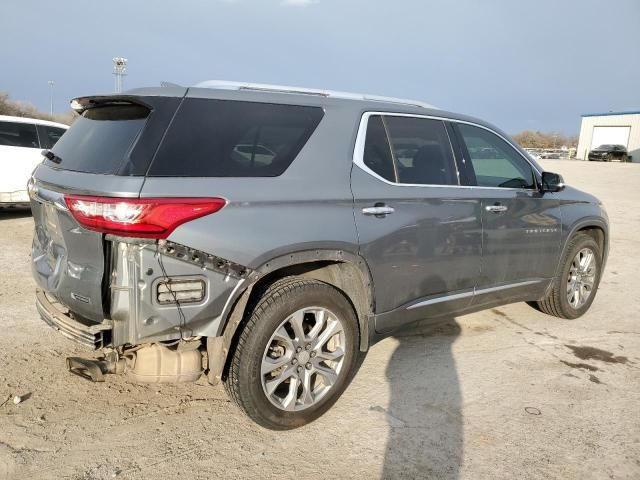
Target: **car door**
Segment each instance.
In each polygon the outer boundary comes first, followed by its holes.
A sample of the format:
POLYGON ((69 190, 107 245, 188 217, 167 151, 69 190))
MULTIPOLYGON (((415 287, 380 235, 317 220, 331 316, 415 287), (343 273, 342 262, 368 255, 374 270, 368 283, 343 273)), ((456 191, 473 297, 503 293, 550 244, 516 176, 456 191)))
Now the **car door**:
POLYGON ((443 120, 406 115, 369 113, 363 116, 356 145, 351 183, 354 197, 354 215, 360 243, 360 252, 367 262, 373 276, 376 302, 376 330, 381 333, 390 331, 409 321, 458 311, 469 305, 480 270, 481 254, 481 214, 479 202, 469 189, 460 188, 457 168, 443 120))
POLYGON ((0 192, 5 194, 7 203, 25 203, 29 201, 26 191, 26 186, 30 176, 36 164, 42 160, 36 127, 33 123, 8 121, 0 121, 0 165, 2 172, 0 179, 0 192))
POLYGON ((478 283, 474 303, 490 302, 498 300, 525 298, 544 290, 557 265, 561 238, 561 222, 559 202, 555 193, 541 193, 538 187, 541 175, 526 158, 500 135, 484 127, 463 123, 455 123, 454 129, 460 144, 465 172, 463 178, 466 183, 472 186, 481 205, 483 231, 481 273, 478 283))

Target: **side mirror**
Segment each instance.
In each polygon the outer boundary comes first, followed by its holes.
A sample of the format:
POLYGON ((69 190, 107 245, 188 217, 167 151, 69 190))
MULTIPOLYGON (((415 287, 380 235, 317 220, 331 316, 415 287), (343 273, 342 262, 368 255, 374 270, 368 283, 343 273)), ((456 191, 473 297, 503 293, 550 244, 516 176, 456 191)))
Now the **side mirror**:
POLYGON ((561 175, 555 173, 549 172, 542 172, 542 179, 541 192, 557 192, 561 190, 565 187, 564 181, 561 175))

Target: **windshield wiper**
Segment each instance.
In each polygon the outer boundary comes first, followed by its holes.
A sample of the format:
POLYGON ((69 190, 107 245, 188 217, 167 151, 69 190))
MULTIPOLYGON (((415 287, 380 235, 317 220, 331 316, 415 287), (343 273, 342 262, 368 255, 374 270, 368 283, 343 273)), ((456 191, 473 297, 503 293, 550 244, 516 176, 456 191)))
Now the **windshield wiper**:
POLYGON ((50 150, 45 149, 41 151, 41 154, 49 160, 57 164, 60 164, 62 160, 63 159, 55 154, 50 150))

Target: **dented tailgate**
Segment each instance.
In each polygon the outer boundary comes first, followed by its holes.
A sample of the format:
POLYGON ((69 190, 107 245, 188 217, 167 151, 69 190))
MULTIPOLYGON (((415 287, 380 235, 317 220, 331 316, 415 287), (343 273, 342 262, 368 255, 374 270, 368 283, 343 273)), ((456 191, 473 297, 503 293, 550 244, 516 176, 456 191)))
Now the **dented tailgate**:
POLYGON ((32 252, 33 272, 38 286, 65 306, 76 316, 98 323, 109 315, 108 308, 109 299, 105 260, 110 258, 110 242, 105 241, 103 234, 80 226, 67 207, 65 195, 90 195, 123 198, 138 198, 144 180, 144 174, 171 118, 181 99, 170 94, 184 94, 184 88, 177 91, 160 89, 154 96, 140 97, 133 95, 86 97, 75 100, 83 109, 70 128, 50 151, 44 151, 45 160, 36 169, 30 182, 30 195, 35 227, 32 252))
MULTIPOLYGON (((39 287, 54 297, 76 314, 95 322, 101 322, 106 316, 103 308, 104 298, 105 244, 102 234, 80 227, 67 208, 64 199, 64 194, 90 188, 93 193, 110 187, 111 182, 108 176, 56 171, 44 165, 40 165, 36 170, 30 186, 31 204, 35 226, 32 250, 32 268, 34 277, 39 287)), ((142 183, 142 178, 128 177, 125 182, 118 180, 120 192, 125 187, 129 196, 137 195, 142 183)))
POLYGON ((38 196, 33 196, 32 209, 35 226, 32 254, 33 261, 32 266, 34 276, 39 287, 53 295, 75 312, 99 323, 104 317, 102 302, 102 283, 104 268, 103 240, 101 234, 80 228, 64 206, 64 200, 60 194, 41 188, 38 196))

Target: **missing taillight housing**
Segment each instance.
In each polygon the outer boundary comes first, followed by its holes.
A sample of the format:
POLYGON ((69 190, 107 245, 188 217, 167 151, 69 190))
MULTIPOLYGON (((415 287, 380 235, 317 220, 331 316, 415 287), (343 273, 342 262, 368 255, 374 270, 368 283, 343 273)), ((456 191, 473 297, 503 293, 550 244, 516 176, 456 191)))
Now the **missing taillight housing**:
POLYGON ((170 277, 158 283, 156 289, 156 301, 161 305, 175 304, 176 302, 183 303, 198 303, 204 300, 206 293, 205 281, 198 279, 182 279, 178 277, 170 277))
POLYGON ((129 237, 165 239, 179 226, 189 221, 217 212, 226 205, 226 200, 219 198, 121 198, 78 195, 65 195, 65 201, 74 218, 84 227, 99 232, 129 237))

